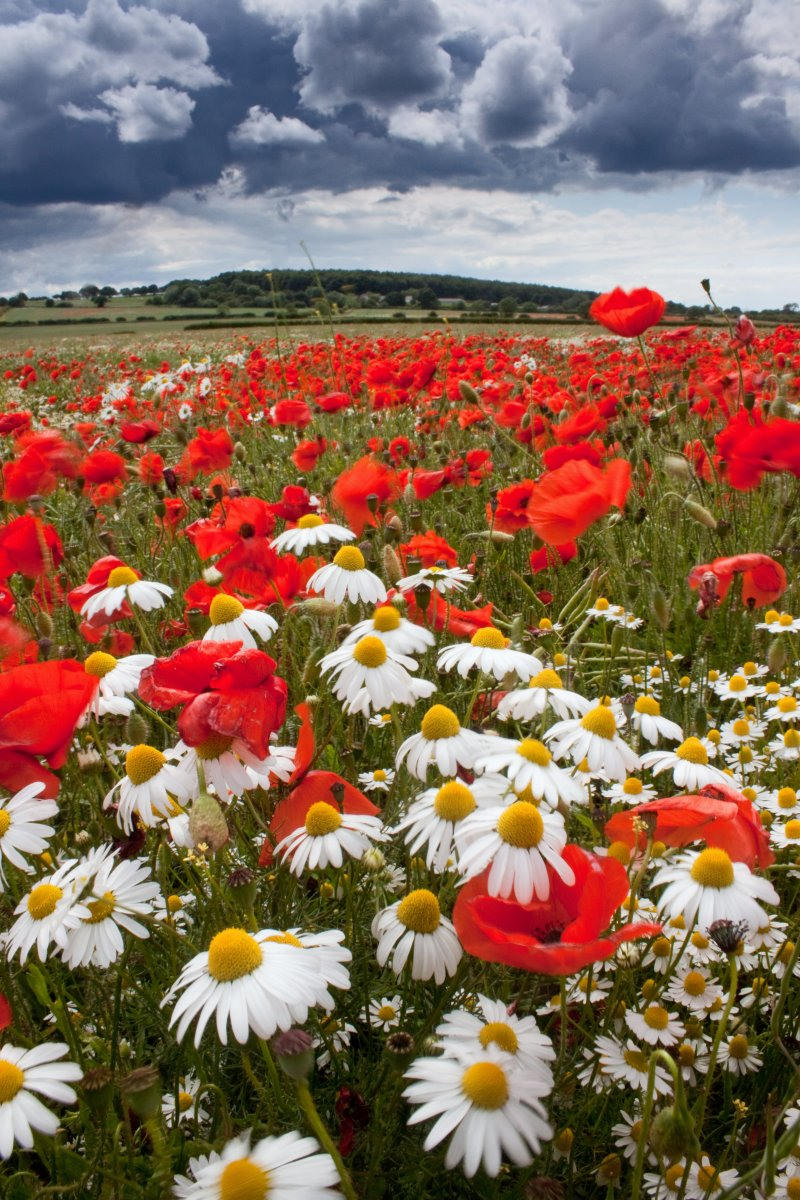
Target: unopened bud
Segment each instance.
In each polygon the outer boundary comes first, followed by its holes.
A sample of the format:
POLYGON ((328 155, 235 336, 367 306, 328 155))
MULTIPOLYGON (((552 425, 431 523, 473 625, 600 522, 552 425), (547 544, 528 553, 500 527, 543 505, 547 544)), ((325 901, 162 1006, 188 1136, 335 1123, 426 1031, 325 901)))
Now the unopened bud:
POLYGON ((128 716, 125 725, 125 739, 127 743, 134 746, 149 743, 150 731, 149 722, 139 713, 135 711, 128 716))
POLYGON ((770 417, 781 418, 788 418, 790 415, 790 410, 785 397, 779 394, 774 399, 770 407, 770 417))
POLYGON ((480 406, 480 396, 472 386, 464 379, 459 382, 459 391, 462 399, 467 403, 480 406))
POLYGON ((246 448, 241 441, 237 441, 234 445, 234 457, 240 461, 245 461, 247 457, 247 453, 246 448))
POLYGON ((661 1110, 651 1122, 648 1134, 649 1145, 659 1158, 672 1162, 688 1154, 695 1147, 695 1136, 691 1117, 685 1109, 672 1105, 661 1110))
POLYGON ((189 815, 189 833, 195 845, 202 843, 207 844, 214 853, 227 843, 230 835, 226 819, 220 805, 214 797, 207 793, 201 793, 193 802, 189 815))
POLYGON ((337 606, 331 602, 321 597, 311 597, 301 602, 300 607, 309 612, 315 615, 322 616, 329 616, 333 614, 337 611, 337 606))
POLYGON ((671 617, 671 609, 664 593, 659 587, 655 587, 652 596, 652 611, 657 623, 662 630, 666 630, 669 626, 671 617))
POLYGON ((119 1086, 124 1101, 140 1120, 147 1121, 157 1116, 161 1110, 162 1092, 159 1072, 155 1066, 150 1065, 134 1069, 121 1080, 119 1086))
POLYGON ((714 516, 707 508, 695 501, 688 498, 684 500, 684 507, 691 517, 700 524, 714 531, 717 527, 717 522, 714 516))
POLYGON ((769 648, 767 656, 767 663, 770 674, 775 675, 779 674, 785 666, 788 660, 788 656, 783 639, 779 637, 773 640, 769 648))
POLYGON ((676 482, 688 482, 691 476, 691 470, 688 461, 684 457, 674 454, 668 454, 664 457, 663 464, 665 473, 676 482))
POLYGON ((742 345, 748 345, 752 343, 756 336, 756 327, 750 318, 743 314, 738 319, 734 328, 734 339, 742 345))
POLYGON ((400 560, 394 549, 390 545, 385 545, 383 551, 383 570, 384 576, 389 584, 394 585, 403 577, 403 572, 400 560))
POLYGON ((296 1081, 308 1079, 314 1066, 313 1040, 305 1030, 298 1028, 292 1028, 275 1036, 270 1044, 277 1063, 287 1076, 296 1081))

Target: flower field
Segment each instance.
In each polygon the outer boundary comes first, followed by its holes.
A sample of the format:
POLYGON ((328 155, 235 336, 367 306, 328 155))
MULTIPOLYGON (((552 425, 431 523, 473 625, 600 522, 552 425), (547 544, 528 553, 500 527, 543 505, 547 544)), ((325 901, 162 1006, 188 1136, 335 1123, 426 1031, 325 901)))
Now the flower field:
POLYGON ((169 347, 7 352, 0 360, 0 1191, 5 1198, 79 1196, 100 1200, 474 1197, 800 1200, 800 666, 800 507, 800 329, 757 330, 747 318, 716 331, 660 325, 664 302, 645 288, 595 301, 596 333, 573 341, 505 334, 366 337, 169 347))

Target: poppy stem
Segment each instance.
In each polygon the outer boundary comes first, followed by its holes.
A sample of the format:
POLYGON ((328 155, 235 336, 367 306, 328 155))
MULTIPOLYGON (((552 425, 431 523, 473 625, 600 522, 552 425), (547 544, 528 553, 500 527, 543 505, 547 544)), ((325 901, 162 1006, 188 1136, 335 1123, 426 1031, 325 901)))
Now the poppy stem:
POLYGON ((638 344, 648 372, 653 390, 662 405, 665 403, 664 399, 657 382, 648 356, 642 334, 638 334, 637 337, 638 344))

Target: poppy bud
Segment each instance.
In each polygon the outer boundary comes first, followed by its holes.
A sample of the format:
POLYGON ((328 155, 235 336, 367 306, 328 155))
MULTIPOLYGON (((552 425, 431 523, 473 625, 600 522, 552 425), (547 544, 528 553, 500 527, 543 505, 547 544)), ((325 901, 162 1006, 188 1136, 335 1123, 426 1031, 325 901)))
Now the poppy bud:
POLYGON ((738 319, 734 328, 734 339, 742 345, 748 345, 752 343, 756 335, 756 327, 750 318, 743 314, 738 319))
POLYGON ((683 1106, 672 1105, 661 1110, 652 1121, 648 1133, 648 1143, 657 1156, 671 1162, 680 1158, 692 1151, 695 1145, 695 1136, 691 1117, 683 1106))
POLYGON ((708 718, 706 710, 703 705, 698 705, 695 710, 693 723, 699 737, 701 737, 705 734, 708 728, 708 718))
POLYGON ((701 288, 710 296, 710 279, 706 278, 700 280, 700 284, 701 288))
POLYGON ((788 661, 788 657, 782 637, 772 640, 767 656, 767 663, 770 674, 775 675, 780 673, 783 669, 788 661))
POLYGON ((247 458, 247 452, 246 448, 242 442, 238 441, 234 444, 234 457, 240 461, 245 461, 247 458))
POLYGON ((388 583, 395 585, 402 577, 403 573, 400 561, 396 553, 392 547, 385 545, 383 551, 383 569, 384 575, 388 583))
POLYGON ((689 481, 691 474, 689 464, 685 458, 676 454, 669 454, 664 457, 663 464, 664 470, 667 475, 676 482, 684 483, 689 481))
POLYGON ((659 626, 662 630, 666 630, 669 626, 671 617, 671 611, 670 606, 663 592, 659 587, 655 587, 652 596, 652 608, 653 614, 659 626))
POLYGON ((288 1077, 294 1080, 307 1080, 311 1073, 314 1065, 313 1040, 305 1030, 298 1028, 293 1028, 274 1036, 271 1047, 278 1065, 288 1077))
POLYGON ((149 1065, 133 1070, 120 1081, 119 1086, 123 1100, 140 1120, 145 1121, 155 1118, 159 1114, 162 1100, 162 1091, 159 1073, 156 1067, 149 1065))
POLYGON ((93 1068, 89 1068, 80 1081, 79 1086, 84 1094, 87 1104, 97 1117, 107 1112, 113 1078, 113 1074, 108 1067, 102 1065, 93 1068))
POLYGON ((684 507, 689 514, 694 520, 708 528, 713 530, 717 529, 717 521, 711 512, 702 505, 695 501, 688 498, 684 500, 684 507))
POLYGON ((744 407, 748 412, 752 411, 755 405, 756 399, 755 393, 751 392, 745 392, 743 400, 744 407))
POLYGON ((769 412, 771 417, 790 418, 790 412, 789 407, 784 396, 778 394, 771 403, 769 412))
POLYGON ((52 620, 48 614, 41 609, 37 613, 35 622, 37 633, 41 639, 50 638, 53 632, 53 624, 52 620))
POLYGON ((465 402, 476 406, 480 406, 480 397, 476 390, 464 379, 459 382, 459 390, 461 397, 465 402))
POLYGON ((138 712, 134 711, 128 717, 125 724, 125 739, 127 743, 134 746, 148 743, 150 731, 148 721, 138 712))
POLYGON ((226 819, 216 799, 208 793, 201 793, 193 802, 189 815, 189 833, 195 845, 202 843, 208 845, 214 853, 227 843, 230 835, 226 819))

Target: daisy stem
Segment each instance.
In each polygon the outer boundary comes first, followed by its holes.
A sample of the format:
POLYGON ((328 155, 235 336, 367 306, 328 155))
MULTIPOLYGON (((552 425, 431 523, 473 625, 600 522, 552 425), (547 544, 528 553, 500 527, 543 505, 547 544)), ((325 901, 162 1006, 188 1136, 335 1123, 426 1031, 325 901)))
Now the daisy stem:
POLYGON ((135 605, 131 603, 130 609, 142 642, 147 652, 157 657, 155 650, 140 613, 135 605))
POLYGON ((259 1043, 261 1051, 267 1069, 276 1104, 280 1109, 282 1098, 282 1089, 281 1082, 273 1056, 267 1042, 263 1039, 259 1039, 259 1043))
MULTIPOLYGON (((678 1068, 671 1056, 664 1049, 656 1049, 650 1054, 645 1100, 642 1116, 642 1128, 637 1144, 637 1150, 630 1196, 630 1200, 639 1200, 645 1159, 645 1142, 649 1133, 654 1097, 656 1069, 660 1061, 669 1070, 673 1080, 674 1090, 674 1108, 685 1111, 686 1107, 682 1082, 678 1068)), ((688 1177, 688 1169, 684 1174, 688 1177)))
POLYGON ((351 1178, 342 1158, 317 1110, 310 1090, 306 1080, 295 1080, 295 1087, 299 1105, 309 1125, 323 1148, 331 1157, 335 1165, 340 1178, 342 1191, 347 1200, 358 1200, 351 1178))
POLYGON ((728 999, 717 1029, 711 1049, 705 1085, 696 1116, 695 1125, 698 1131, 702 1130, 703 1122, 710 1094, 719 1049, 736 996, 738 981, 738 967, 735 954, 729 955, 730 979, 728 999))

